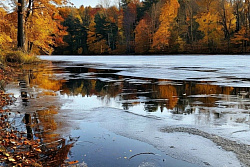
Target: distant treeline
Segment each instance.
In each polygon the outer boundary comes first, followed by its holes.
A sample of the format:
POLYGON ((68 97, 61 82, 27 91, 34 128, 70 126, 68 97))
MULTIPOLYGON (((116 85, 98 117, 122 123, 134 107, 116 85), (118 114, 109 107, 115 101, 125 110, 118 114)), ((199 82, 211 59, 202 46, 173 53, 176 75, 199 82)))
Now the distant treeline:
MULTIPOLYGON (((106 2, 94 8, 82 6, 78 8, 69 6, 63 7, 55 4, 64 0, 56 0, 52 1, 46 0, 29 0, 25 6, 24 22, 25 36, 25 46, 26 50, 40 54, 66 54, 68 55, 77 54, 81 55, 86 54, 160 54, 183 53, 203 53, 207 54, 220 53, 250 53, 250 5, 249 0, 145 0, 141 2, 138 0, 122 0, 115 6, 110 6, 106 2)), ((3 6, 0 10, 0 47, 3 48, 16 46, 17 11, 7 12, 3 6)))

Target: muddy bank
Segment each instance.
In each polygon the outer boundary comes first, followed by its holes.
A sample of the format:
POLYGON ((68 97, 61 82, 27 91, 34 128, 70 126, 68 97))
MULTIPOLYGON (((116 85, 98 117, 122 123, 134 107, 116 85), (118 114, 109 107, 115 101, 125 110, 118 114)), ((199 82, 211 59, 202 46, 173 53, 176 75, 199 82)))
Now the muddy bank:
POLYGON ((177 132, 188 133, 194 135, 200 136, 210 140, 223 149, 227 151, 231 151, 235 153, 241 162, 246 166, 250 166, 250 145, 245 144, 241 143, 237 143, 236 141, 229 140, 214 134, 210 134, 202 131, 198 129, 193 128, 177 127, 166 127, 161 129, 162 132, 173 133, 177 132))

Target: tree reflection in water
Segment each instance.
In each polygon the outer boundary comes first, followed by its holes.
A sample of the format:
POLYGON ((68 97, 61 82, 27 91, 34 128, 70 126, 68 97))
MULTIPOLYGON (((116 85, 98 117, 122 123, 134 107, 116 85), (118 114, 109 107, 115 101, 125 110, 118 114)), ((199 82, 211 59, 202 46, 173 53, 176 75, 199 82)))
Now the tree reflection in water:
MULTIPOLYGON (((174 81, 162 79, 156 79, 132 77, 117 75, 117 70, 111 70, 87 68, 80 66, 63 68, 59 68, 50 64, 41 64, 36 66, 24 66, 18 78, 20 84, 21 96, 25 109, 30 108, 29 112, 22 113, 24 120, 26 132, 23 134, 19 133, 19 139, 21 135, 22 137, 18 143, 23 143, 19 145, 24 145, 25 153, 30 154, 33 159, 37 160, 38 163, 44 166, 58 166, 64 164, 70 150, 77 138, 70 139, 64 138, 56 131, 63 128, 64 124, 54 116, 60 112, 60 105, 57 104, 53 105, 50 97, 55 97, 60 94, 66 94, 69 96, 80 96, 88 98, 92 96, 103 102, 108 106, 113 102, 120 104, 120 109, 129 110, 136 106, 142 107, 140 112, 155 113, 163 113, 168 112, 174 115, 180 114, 184 115, 193 114, 197 114, 194 119, 198 122, 205 118, 207 122, 211 121, 211 114, 216 119, 222 119, 224 112, 218 112, 218 109, 224 110, 234 108, 241 109, 247 112, 249 107, 249 88, 236 88, 223 86, 211 85, 207 82, 185 81, 174 81), (65 77, 60 76, 65 73, 70 74, 65 77), (34 89, 32 93, 30 89, 34 89)), ((14 150, 12 155, 15 161, 10 162, 8 159, 2 161, 11 163, 15 162, 20 163, 24 162, 16 157, 21 155, 14 150)), ((247 123, 248 120, 243 118, 234 118, 235 122, 247 123)), ((7 149, 13 149, 13 145, 2 145, 7 149)), ((6 127, 5 131, 9 131, 11 127, 6 127)), ((18 152, 24 152, 20 147, 18 152)), ((33 163, 33 161, 27 161, 27 163, 33 163)), ((11 140, 7 138, 3 140, 11 140)))
MULTIPOLYGON (((60 124, 53 116, 58 113, 59 106, 50 105, 46 105, 48 102, 41 97, 50 96, 55 96, 57 91, 62 87, 63 80, 54 79, 53 71, 49 67, 47 64, 45 69, 43 63, 36 66, 26 65, 19 69, 19 74, 17 78, 19 82, 21 103, 23 107, 18 108, 24 111, 16 111, 2 110, 7 103, 0 106, 1 114, 1 118, 5 118, 0 120, 1 127, 0 131, 1 135, 0 142, 0 165, 9 166, 58 166, 75 163, 77 162, 66 162, 68 154, 71 148, 77 140, 77 138, 64 138, 55 132, 60 124), (14 122, 18 122, 18 115, 22 116, 24 125, 18 125, 14 122), (26 132, 22 131, 25 127, 26 132), (43 102, 40 101, 43 99, 43 102)), ((12 98, 8 98, 9 101, 13 101, 12 98)), ((10 97, 6 93, 5 97, 10 97)))
MULTIPOLYGON (((61 94, 65 94, 72 96, 80 95, 83 97, 88 97, 95 96, 107 104, 112 100, 121 104, 122 109, 129 110, 136 106, 142 106, 146 112, 169 112, 173 114, 183 114, 202 113, 208 117, 221 118, 222 114, 217 110, 234 108, 243 109, 245 113, 250 104, 244 102, 243 103, 239 102, 243 97, 247 101, 249 101, 249 88, 240 88, 224 86, 212 85, 208 82, 202 81, 176 81, 161 79, 144 78, 123 76, 117 74, 118 70, 88 68, 83 65, 76 65, 73 67, 68 66, 65 70, 71 74, 71 76, 68 81, 63 83, 61 94)), ((200 119, 198 116, 196 119, 200 119)))

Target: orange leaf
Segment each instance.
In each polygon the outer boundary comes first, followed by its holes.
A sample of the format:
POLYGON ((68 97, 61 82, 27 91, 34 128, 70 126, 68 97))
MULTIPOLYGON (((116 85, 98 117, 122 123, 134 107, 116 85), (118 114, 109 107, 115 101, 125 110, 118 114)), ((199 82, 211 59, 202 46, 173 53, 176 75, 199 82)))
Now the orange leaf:
POLYGON ((43 151, 39 148, 34 148, 34 150, 38 152, 42 152, 43 151))
POLYGON ((77 160, 73 161, 67 163, 71 165, 74 164, 75 164, 79 162, 80 161, 77 160))

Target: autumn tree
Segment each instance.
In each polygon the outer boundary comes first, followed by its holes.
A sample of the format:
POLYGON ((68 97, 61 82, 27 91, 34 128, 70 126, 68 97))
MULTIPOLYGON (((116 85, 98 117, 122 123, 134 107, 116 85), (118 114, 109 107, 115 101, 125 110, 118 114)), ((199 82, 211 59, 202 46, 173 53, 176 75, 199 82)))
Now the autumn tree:
POLYGON ((164 3, 163 1, 153 0, 147 0, 142 2, 141 6, 137 5, 137 22, 138 22, 135 29, 135 53, 143 53, 143 54, 147 53, 152 52, 151 46, 153 42, 153 37, 155 33, 159 27, 160 22, 159 20, 161 8, 162 7, 164 3))
POLYGON ((200 44, 199 40, 203 38, 203 33, 198 29, 199 25, 196 21, 196 17, 199 12, 200 8, 200 6, 198 5, 196 0, 179 0, 180 6, 178 10, 178 14, 176 19, 175 30, 176 35, 180 40, 180 41, 184 42, 184 46, 182 46, 186 48, 182 51, 189 52, 195 52, 200 49, 200 44))
MULTIPOLYGON (((65 28, 66 27, 68 33, 65 37, 64 35, 64 42, 68 44, 67 45, 64 49, 66 54, 86 54, 87 52, 87 30, 84 24, 83 17, 81 17, 79 9, 70 7, 71 8, 67 7, 69 11, 64 20, 62 24, 65 28)), ((60 52, 60 50, 55 50, 58 52, 60 52)), ((83 12, 85 11, 80 11, 83 12)))
POLYGON ((91 20, 91 16, 90 13, 92 9, 89 5, 89 7, 80 6, 80 8, 78 9, 80 17, 81 17, 83 24, 83 25, 86 29, 89 25, 91 20))
POLYGON ((243 53, 248 51, 248 44, 250 40, 249 33, 247 30, 247 27, 243 27, 236 33, 235 33, 232 39, 233 40, 231 40, 234 45, 233 50, 235 52, 241 52, 243 53))
POLYGON ((148 15, 148 17, 144 16, 144 18, 140 20, 140 21, 136 27, 135 32, 135 53, 141 54, 148 53, 148 52, 150 48, 150 41, 151 37, 150 30, 150 22, 151 20, 148 15))
MULTIPOLYGON (((210 52, 213 52, 218 45, 220 44, 220 41, 223 37, 222 33, 223 34, 222 28, 218 23, 218 19, 217 21, 218 15, 215 14, 211 12, 206 12, 208 13, 203 13, 197 17, 196 21, 199 23, 199 28, 197 29, 204 33, 204 36, 202 40, 201 41, 208 50, 206 51, 210 52)), ((205 51, 204 49, 203 52, 205 51)))
POLYGON ((233 12, 233 8, 232 3, 231 3, 226 0, 220 0, 218 4, 218 8, 219 22, 222 26, 222 29, 224 33, 224 37, 227 43, 227 52, 230 52, 230 41, 233 33, 235 32, 236 28, 236 18, 233 12))
POLYGON ((97 42, 97 37, 96 32, 94 19, 92 19, 90 23, 89 28, 87 34, 88 32, 87 38, 88 52, 91 53, 98 53, 102 52, 98 50, 100 49, 95 46, 98 46, 94 44, 97 42))
POLYGON ((103 30, 98 30, 97 32, 96 28, 96 24, 95 19, 93 19, 90 24, 88 34, 88 38, 87 42, 88 46, 88 50, 90 54, 101 54, 108 53, 109 51, 109 46, 107 45, 107 41, 105 39, 102 35, 102 34, 97 33, 98 31, 100 32, 103 30))
POLYGON ((248 50, 249 43, 250 39, 249 30, 249 9, 250 9, 249 5, 249 1, 247 0, 245 2, 242 0, 234 0, 233 2, 233 6, 236 19, 236 27, 235 32, 233 36, 231 41, 234 46, 232 49, 233 49, 233 52, 247 52, 248 50))
POLYGON ((18 37, 17 35, 18 40, 17 38, 18 43, 17 45, 18 47, 23 49, 24 45, 24 26, 23 22, 24 8, 24 0, 18 0, 18 12, 17 10, 18 14, 18 37))
POLYGON ((136 3, 137 3, 136 1, 132 1, 130 2, 126 2, 123 9, 123 25, 125 41, 126 49, 126 53, 133 53, 134 51, 134 38, 135 40, 134 32, 136 21, 136 17, 137 17, 136 13, 137 9, 136 3))
MULTIPOLYGON (((49 54, 53 52, 53 47, 57 45, 60 41, 59 39, 66 34, 65 29, 64 30, 60 24, 62 20, 58 16, 58 12, 57 7, 67 3, 67 0, 19 0, 17 2, 14 0, 8 0, 9 7, 9 11, 8 9, 9 14, 17 13, 17 19, 13 19, 10 23, 18 22, 17 27, 18 34, 17 32, 17 39, 13 40, 17 42, 17 46, 26 50, 30 52, 34 52, 38 53, 49 54)), ((3 5, 2 1, 0 5, 3 5)))
POLYGON ((158 0, 144 0, 143 2, 142 0, 142 5, 140 6, 138 6, 137 11, 137 21, 140 21, 143 16, 147 13, 149 12, 153 5, 155 5, 160 1, 158 0))
POLYGON ((111 53, 116 54, 125 54, 126 52, 126 44, 125 40, 126 41, 124 32, 124 28, 123 19, 124 21, 123 9, 120 9, 117 14, 117 36, 115 37, 116 39, 116 49, 111 53))
POLYGON ((14 24, 10 21, 13 19, 13 15, 7 13, 7 11, 3 8, 1 6, 0 11, 0 49, 5 49, 11 46, 12 42, 16 40, 16 28, 14 24))
POLYGON ((56 18, 53 16, 58 16, 59 11, 58 12, 57 7, 66 3, 66 0, 29 0, 27 6, 25 20, 25 31, 27 43, 27 49, 31 52, 33 48, 38 51, 47 54, 51 54, 53 50, 53 47, 55 43, 55 39, 57 34, 62 33, 62 30, 60 29, 61 25, 60 24, 62 20, 58 19, 58 17, 56 18))
MULTIPOLYGON (((3 19, 0 20, 0 24, 10 25, 5 27, 1 34, 0 41, 2 46, 10 46, 14 43, 21 45, 22 39, 24 43, 24 48, 29 51, 41 54, 50 54, 54 50, 54 54, 131 54, 136 53, 140 54, 155 53, 168 53, 187 52, 194 53, 199 52, 204 53, 231 52, 248 52, 250 35, 249 31, 250 27, 249 21, 250 17, 249 10, 250 12, 249 0, 145 0, 140 2, 139 0, 118 0, 118 7, 110 6, 110 0, 104 0, 100 1, 101 5, 94 7, 96 8, 82 6, 78 8, 74 7, 61 7, 68 0, 25 0, 23 6, 23 12, 21 12, 21 8, 23 0, 18 0, 19 4, 14 0, 8 0, 14 5, 13 9, 7 12, 3 7, 3 19), (19 10, 19 17, 24 17, 20 19, 19 33, 12 33, 16 30, 17 12, 19 10), (16 13, 15 19, 11 20, 6 19, 13 10, 16 13), (16 39, 21 36, 21 21, 23 21, 24 29, 24 37, 16 39)), ((1 7, 5 3, 0 2, 1 7)))
POLYGON ((219 4, 217 0, 203 0, 198 2, 200 9, 195 17, 195 21, 199 24, 198 30, 202 32, 203 32, 204 36, 200 41, 203 45, 203 49, 200 51, 204 52, 208 52, 208 53, 217 51, 223 37, 222 25, 219 23, 220 19, 219 12, 217 11, 219 4))
POLYGON ((158 29, 154 35, 153 40, 152 49, 153 47, 155 51, 160 52, 166 52, 168 49, 170 43, 169 42, 169 41, 171 34, 170 30, 175 18, 176 18, 178 12, 179 4, 177 0, 168 0, 170 1, 166 1, 161 10, 160 19, 159 17, 160 23, 159 27, 158 29))
POLYGON ((115 50, 117 48, 117 44, 118 40, 117 38, 119 29, 118 27, 119 21, 119 13, 118 9, 114 6, 111 7, 106 10, 106 14, 107 18, 106 17, 108 32, 107 30, 108 39, 107 37, 108 44, 111 50, 115 50))

